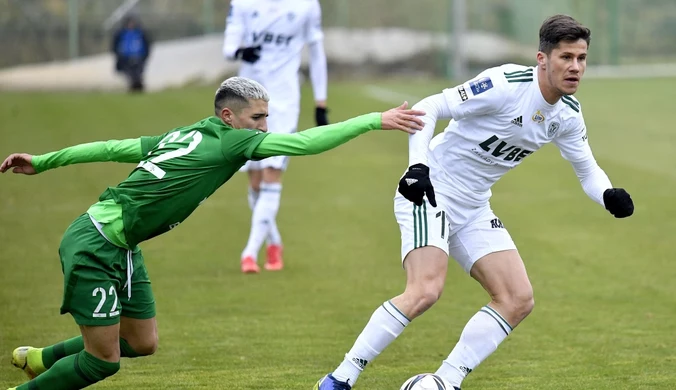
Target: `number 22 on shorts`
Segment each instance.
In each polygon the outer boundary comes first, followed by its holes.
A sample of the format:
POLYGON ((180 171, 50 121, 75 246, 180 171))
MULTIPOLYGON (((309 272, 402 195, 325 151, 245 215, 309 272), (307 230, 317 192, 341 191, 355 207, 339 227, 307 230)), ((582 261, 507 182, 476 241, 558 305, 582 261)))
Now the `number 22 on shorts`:
POLYGON ((118 316, 121 312, 117 309, 118 303, 118 298, 117 293, 114 287, 115 286, 111 286, 107 295, 106 290, 102 287, 95 288, 92 293, 92 296, 96 297, 97 295, 101 294, 100 300, 92 315, 95 318, 100 318, 113 317, 118 316), (109 313, 101 313, 102 308, 107 300, 108 296, 114 296, 114 301, 109 313))

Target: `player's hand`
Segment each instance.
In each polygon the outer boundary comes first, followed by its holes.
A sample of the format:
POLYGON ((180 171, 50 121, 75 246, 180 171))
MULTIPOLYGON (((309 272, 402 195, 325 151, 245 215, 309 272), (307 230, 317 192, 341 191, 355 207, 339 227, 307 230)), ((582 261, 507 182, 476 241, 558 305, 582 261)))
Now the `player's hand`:
POLYGON ((634 210, 634 205, 630 195, 622 188, 613 188, 605 190, 603 196, 603 200, 606 208, 611 214, 617 218, 623 218, 631 216, 634 210))
POLYGON ((327 125, 329 124, 327 116, 328 110, 326 107, 321 107, 317 106, 315 110, 315 118, 317 126, 322 126, 327 125))
POLYGON ((4 173, 13 167, 13 173, 29 175, 38 174, 32 164, 32 160, 33 156, 29 154, 21 153, 18 153, 8 156, 0 166, 0 173, 4 173))
POLYGON ((429 202, 433 207, 437 207, 434 189, 429 177, 429 168, 423 164, 419 163, 411 166, 399 182, 398 190, 404 197, 418 206, 422 206, 424 194, 426 195, 429 202))
POLYGON ((382 113, 381 120, 381 128, 384 130, 400 130, 412 134, 422 129, 424 125, 423 121, 417 117, 425 115, 425 111, 407 109, 408 102, 404 102, 401 106, 394 108, 382 113))
POLYGON ((238 49, 235 53, 235 58, 240 59, 244 61, 252 64, 256 62, 260 59, 260 53, 263 46, 259 45, 254 47, 246 47, 238 49))

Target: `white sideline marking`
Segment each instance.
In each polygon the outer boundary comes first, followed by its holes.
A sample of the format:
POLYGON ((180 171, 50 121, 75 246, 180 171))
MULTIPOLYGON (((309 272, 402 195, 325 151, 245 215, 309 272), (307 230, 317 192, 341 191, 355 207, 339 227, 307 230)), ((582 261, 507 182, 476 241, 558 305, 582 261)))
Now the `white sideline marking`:
POLYGON ((369 84, 363 88, 366 95, 377 100, 385 103, 396 104, 400 105, 406 100, 409 104, 409 108, 422 99, 422 98, 412 95, 399 92, 388 88, 384 88, 373 84, 369 84))

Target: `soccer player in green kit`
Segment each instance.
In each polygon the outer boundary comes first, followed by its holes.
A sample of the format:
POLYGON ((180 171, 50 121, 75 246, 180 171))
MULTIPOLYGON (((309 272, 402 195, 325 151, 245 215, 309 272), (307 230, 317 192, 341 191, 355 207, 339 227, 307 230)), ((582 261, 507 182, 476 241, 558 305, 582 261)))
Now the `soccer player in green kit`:
POLYGON ((268 93, 260 84, 247 78, 233 77, 222 82, 215 95, 215 115, 188 126, 180 127, 160 136, 82 144, 42 155, 12 154, 0 166, 2 174, 12 168, 14 173, 30 175, 71 164, 110 161, 138 164, 125 181, 105 190, 98 201, 68 227, 62 239, 59 251, 64 277, 64 293, 61 314, 70 313, 80 328, 82 335, 45 348, 19 347, 12 353, 12 363, 25 371, 32 380, 13 389, 20 390, 67 390, 84 388, 116 373, 120 367, 120 357, 148 356, 154 353, 158 343, 154 299, 139 243, 175 228, 249 160, 256 160, 279 155, 296 156, 316 154, 332 149, 359 135, 375 129, 400 130, 411 133, 421 129, 423 124, 419 118, 424 112, 406 109, 406 104, 382 113, 372 113, 338 123, 291 134, 267 134, 268 93))

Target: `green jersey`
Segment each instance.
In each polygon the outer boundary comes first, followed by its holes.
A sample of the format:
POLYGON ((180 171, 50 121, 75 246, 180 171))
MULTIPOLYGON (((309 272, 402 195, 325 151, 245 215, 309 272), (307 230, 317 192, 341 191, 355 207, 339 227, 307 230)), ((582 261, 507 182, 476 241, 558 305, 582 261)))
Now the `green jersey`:
POLYGON ((126 242, 131 246, 166 232, 180 224, 205 200, 237 172, 252 155, 254 150, 268 134, 260 131, 246 130, 237 130, 224 125, 218 118, 211 117, 189 126, 175 129, 159 137, 145 137, 141 138, 144 157, 126 180, 115 187, 108 188, 98 200, 102 201, 113 200, 116 204, 121 205, 126 242))
POLYGON ((316 154, 333 148, 367 131, 380 128, 380 113, 372 113, 334 124, 315 128, 292 134, 270 134, 255 130, 234 129, 215 117, 210 117, 189 126, 178 128, 160 136, 120 141, 110 141, 79 145, 43 155, 33 157, 32 164, 38 172, 75 163, 102 161, 134 162, 138 164, 128 177, 117 186, 106 189, 100 197, 98 202, 89 208, 88 213, 98 224, 103 234, 114 244, 121 247, 131 249, 141 242, 171 230, 185 220, 196 208, 239 170, 247 160, 255 160, 278 155, 294 156, 316 154))

